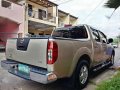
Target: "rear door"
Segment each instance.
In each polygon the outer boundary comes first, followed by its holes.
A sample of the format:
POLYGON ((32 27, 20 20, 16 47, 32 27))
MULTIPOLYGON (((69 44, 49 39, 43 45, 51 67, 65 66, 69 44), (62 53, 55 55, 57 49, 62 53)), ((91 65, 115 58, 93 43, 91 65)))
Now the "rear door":
POLYGON ((22 39, 18 38, 20 39, 9 39, 7 43, 6 52, 6 58, 9 59, 17 61, 23 63, 32 65, 37 66, 44 68, 48 67, 47 66, 47 62, 46 64, 47 60, 46 61, 47 46, 48 38, 40 38, 42 39, 35 38, 37 39, 33 38, 34 39, 26 38, 22 39))

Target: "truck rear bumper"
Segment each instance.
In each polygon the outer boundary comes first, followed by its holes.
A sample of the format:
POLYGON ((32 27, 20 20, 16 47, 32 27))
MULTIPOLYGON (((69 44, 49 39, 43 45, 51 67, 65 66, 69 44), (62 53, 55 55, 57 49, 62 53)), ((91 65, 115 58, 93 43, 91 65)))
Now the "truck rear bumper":
MULTIPOLYGON (((15 75, 25 79, 35 81, 43 84, 47 84, 53 82, 57 80, 57 77, 54 73, 50 72, 46 71, 48 70, 42 69, 38 67, 27 65, 25 66, 28 66, 30 69, 29 73, 24 73, 20 71, 19 72, 18 65, 20 64, 22 64, 14 61, 9 60, 11 61, 7 60, 3 60, 5 61, 1 61, 1 67, 2 67, 7 70, 8 70, 8 72, 15 75)), ((24 63, 23 65, 25 65, 24 63)))

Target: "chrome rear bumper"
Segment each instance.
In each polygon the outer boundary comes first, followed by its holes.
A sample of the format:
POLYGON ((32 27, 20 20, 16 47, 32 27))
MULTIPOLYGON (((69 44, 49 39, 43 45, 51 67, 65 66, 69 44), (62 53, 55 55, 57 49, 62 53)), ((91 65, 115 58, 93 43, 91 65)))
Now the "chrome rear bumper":
POLYGON ((18 64, 22 64, 14 61, 4 60, 5 61, 1 61, 1 67, 2 67, 7 70, 8 70, 8 72, 15 75, 25 79, 35 81, 43 84, 47 84, 53 82, 57 80, 57 78, 55 74, 51 72, 49 72, 45 69, 44 69, 37 67, 28 65, 26 66, 29 66, 30 70, 29 74, 22 73, 22 72, 18 70, 18 64))

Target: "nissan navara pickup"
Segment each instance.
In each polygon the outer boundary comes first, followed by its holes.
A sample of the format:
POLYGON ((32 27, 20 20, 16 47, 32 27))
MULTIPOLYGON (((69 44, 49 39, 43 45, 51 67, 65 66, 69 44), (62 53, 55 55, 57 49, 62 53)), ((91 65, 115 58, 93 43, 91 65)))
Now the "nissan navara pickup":
POLYGON ((51 83, 59 79, 65 78, 69 78, 71 80, 69 81, 73 83, 74 88, 80 89, 85 87, 88 84, 90 73, 91 75, 90 71, 96 71, 108 65, 112 65, 114 64, 114 60, 115 52, 113 46, 109 43, 113 43, 113 39, 107 39, 106 35, 100 31, 95 29, 88 25, 81 25, 77 26, 72 26, 60 28, 55 29, 50 35, 43 35, 39 37, 34 37, 18 38, 8 39, 6 49, 6 60, 1 61, 1 66, 5 69, 10 73, 25 79, 35 81, 40 83, 45 84, 51 83))

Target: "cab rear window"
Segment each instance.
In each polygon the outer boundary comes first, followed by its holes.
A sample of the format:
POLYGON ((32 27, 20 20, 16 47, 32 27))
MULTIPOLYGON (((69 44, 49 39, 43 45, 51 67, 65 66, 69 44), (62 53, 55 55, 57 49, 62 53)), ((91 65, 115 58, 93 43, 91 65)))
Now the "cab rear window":
POLYGON ((66 38, 79 39, 84 39, 88 38, 88 35, 85 27, 84 26, 80 26, 78 27, 77 25, 76 27, 68 28, 60 28, 55 30, 52 36, 55 37, 61 37, 66 38))

